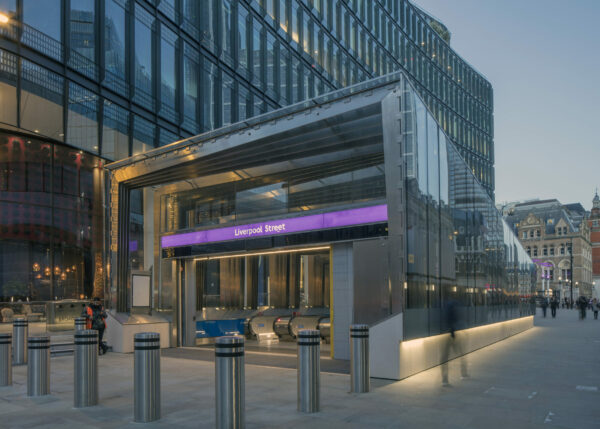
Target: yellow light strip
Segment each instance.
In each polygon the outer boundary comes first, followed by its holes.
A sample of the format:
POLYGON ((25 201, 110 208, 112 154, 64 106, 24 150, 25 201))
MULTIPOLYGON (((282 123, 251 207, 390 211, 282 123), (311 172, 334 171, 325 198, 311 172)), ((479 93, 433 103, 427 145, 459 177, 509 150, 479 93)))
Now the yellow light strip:
MULTIPOLYGON (((533 316, 524 316, 492 323, 483 325, 475 326, 455 331, 458 333, 465 333, 497 327, 497 326, 513 322, 522 321, 529 318, 533 318, 533 316)), ((425 341, 433 341, 444 336, 448 334, 448 332, 444 333, 410 340, 401 341, 400 344, 403 347, 415 347, 422 346, 425 341)))
POLYGON ((202 257, 198 258, 194 258, 194 261, 215 260, 220 259, 224 259, 240 257, 245 256, 256 256, 276 254, 291 253, 305 252, 310 251, 325 250, 329 250, 331 248, 328 246, 320 246, 318 247, 301 248, 293 249, 281 250, 258 252, 250 252, 231 254, 227 255, 213 256, 202 257))

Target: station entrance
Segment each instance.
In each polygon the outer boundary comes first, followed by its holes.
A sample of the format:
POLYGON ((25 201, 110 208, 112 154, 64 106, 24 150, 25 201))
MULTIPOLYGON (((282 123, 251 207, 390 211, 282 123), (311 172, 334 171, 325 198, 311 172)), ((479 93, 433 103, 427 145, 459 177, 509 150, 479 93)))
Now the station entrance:
POLYGON ((315 247, 272 249, 262 251, 207 255, 191 258, 163 259, 163 286, 175 281, 177 285, 173 290, 176 294, 177 308, 173 321, 178 346, 210 346, 217 337, 227 335, 243 335, 246 339, 247 348, 276 351, 295 350, 295 342, 299 329, 319 329, 322 337, 322 352, 328 354, 330 338, 331 267, 329 246, 322 245, 315 247))

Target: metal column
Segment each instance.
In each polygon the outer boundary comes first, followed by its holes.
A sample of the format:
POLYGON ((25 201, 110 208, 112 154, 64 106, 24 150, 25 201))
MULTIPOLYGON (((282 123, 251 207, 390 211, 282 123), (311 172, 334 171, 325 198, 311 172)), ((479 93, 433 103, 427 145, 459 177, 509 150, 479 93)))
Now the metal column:
POLYGON ((362 324, 350 325, 350 329, 351 375, 351 392, 358 393, 370 392, 370 378, 369 355, 369 326, 362 324))
POLYGON ((74 356, 74 407, 78 408, 96 405, 98 404, 98 331, 94 330, 80 330, 75 333, 74 338, 75 349, 74 356))
POLYGON ((40 396, 50 394, 50 338, 47 336, 33 336, 28 338, 27 396, 40 396))
POLYGON ((0 333, 0 386, 7 386, 12 385, 12 333, 0 333))
POLYGON ((227 336, 217 338, 215 346, 215 379, 216 415, 216 425, 217 429, 224 429, 226 428, 237 429, 245 427, 245 403, 244 338, 240 336, 227 336))
POLYGON ((85 317, 76 317, 74 320, 75 331, 78 332, 86 329, 86 323, 87 321, 85 317))
POLYGON ((138 333, 134 335, 134 420, 137 422, 150 422, 160 419, 161 413, 160 380, 160 337, 158 333, 146 332, 144 333, 138 333))
POLYGON ((297 407, 298 411, 309 413, 319 412, 320 408, 320 332, 317 330, 310 330, 300 330, 297 337, 298 357, 297 390, 298 390, 297 407))
POLYGON ((28 323, 27 319, 23 318, 16 318, 13 322, 13 365, 23 365, 27 363, 27 356, 28 354, 27 349, 28 327, 28 323))

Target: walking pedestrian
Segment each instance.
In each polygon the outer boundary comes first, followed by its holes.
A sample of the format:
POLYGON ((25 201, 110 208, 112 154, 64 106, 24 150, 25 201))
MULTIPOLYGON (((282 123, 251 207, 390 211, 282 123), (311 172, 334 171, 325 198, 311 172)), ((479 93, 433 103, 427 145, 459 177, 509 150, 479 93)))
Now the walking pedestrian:
POLYGON ((556 317, 556 311, 558 307, 559 303, 557 298, 555 297, 557 296, 553 296, 551 299, 550 303, 552 319, 556 317))
POLYGON ((580 296, 577 301, 577 307, 579 308, 580 312, 579 318, 581 320, 585 319, 586 315, 586 309, 588 304, 588 300, 583 296, 580 296))
POLYGON ((532 295, 529 300, 530 308, 530 313, 535 316, 536 314, 536 300, 534 295, 532 295))
POLYGON ((106 328, 106 321, 107 315, 102 305, 100 298, 95 297, 90 304, 89 304, 84 308, 82 316, 86 317, 86 329, 98 330, 99 352, 100 355, 105 354, 107 350, 107 346, 103 341, 103 335, 106 328))
POLYGON ((548 299, 545 297, 543 297, 541 302, 541 306, 543 314, 544 319, 545 318, 547 314, 548 303, 548 299))
POLYGON ((597 320, 598 318, 598 314, 600 307, 600 302, 598 302, 597 298, 594 298, 593 301, 592 307, 594 314, 594 319, 597 320))
POLYGON ((465 340, 464 336, 459 336, 456 331, 462 326, 461 315, 458 301, 451 300, 444 306, 443 313, 446 325, 450 333, 445 342, 441 357, 443 362, 441 366, 443 386, 450 386, 448 370, 449 362, 448 362, 452 355, 456 357, 460 357, 461 371, 461 376, 464 378, 468 377, 467 364, 466 357, 462 356, 464 352, 463 344, 465 340))

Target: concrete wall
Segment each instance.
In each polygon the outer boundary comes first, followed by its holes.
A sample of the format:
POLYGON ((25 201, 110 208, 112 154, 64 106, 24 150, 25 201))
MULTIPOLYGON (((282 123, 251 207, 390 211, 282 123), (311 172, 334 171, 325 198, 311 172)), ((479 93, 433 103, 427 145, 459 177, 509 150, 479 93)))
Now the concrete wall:
POLYGON ((107 327, 105 331, 104 339, 114 352, 125 353, 130 353, 134 352, 133 343, 134 334, 144 332, 156 332, 160 334, 160 344, 161 348, 168 348, 170 345, 169 326, 169 322, 165 321, 159 321, 148 323, 123 323, 115 317, 112 312, 108 312, 108 316, 106 320, 107 327))
POLYGON ((401 314, 372 327, 370 342, 371 372, 372 377, 391 379, 402 379, 456 358, 524 331, 533 327, 533 316, 526 317, 462 330, 457 332, 454 341, 449 334, 444 334, 406 341, 397 341, 398 331, 402 329, 401 314), (393 341, 394 346, 390 346, 393 341))
POLYGON ((400 344, 403 336, 403 313, 399 313, 375 325, 370 328, 369 349, 369 359, 371 376, 377 378, 396 379, 400 379, 399 364, 399 349, 398 344, 400 344))

